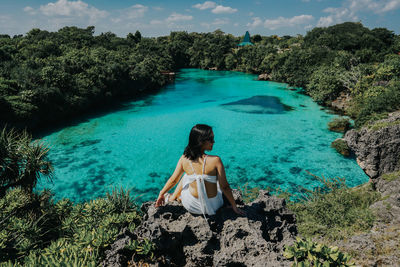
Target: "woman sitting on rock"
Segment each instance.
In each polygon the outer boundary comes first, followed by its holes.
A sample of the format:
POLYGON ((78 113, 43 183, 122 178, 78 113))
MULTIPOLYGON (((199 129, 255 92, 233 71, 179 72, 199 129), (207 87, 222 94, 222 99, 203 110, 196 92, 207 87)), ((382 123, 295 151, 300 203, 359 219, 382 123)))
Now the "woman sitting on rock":
POLYGON ((203 152, 212 150, 214 142, 214 135, 211 127, 203 124, 197 124, 191 130, 189 137, 189 142, 177 164, 176 169, 161 191, 155 205, 157 207, 169 201, 180 200, 185 208, 191 213, 195 214, 212 215, 223 205, 222 190, 236 214, 244 215, 244 212, 237 207, 230 187, 227 181, 224 166, 220 158, 216 156, 207 155, 203 152), (170 196, 167 192, 176 185, 183 173, 185 174, 179 183, 174 193, 170 196))

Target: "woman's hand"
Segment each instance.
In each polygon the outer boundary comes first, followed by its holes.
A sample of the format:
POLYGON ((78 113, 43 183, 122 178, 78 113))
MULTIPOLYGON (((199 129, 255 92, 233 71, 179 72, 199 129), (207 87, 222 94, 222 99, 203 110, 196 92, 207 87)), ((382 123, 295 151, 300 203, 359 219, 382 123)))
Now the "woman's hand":
POLYGON ((155 206, 156 207, 158 207, 164 205, 165 201, 164 195, 160 195, 156 201, 155 206))
POLYGON ((246 215, 245 211, 244 211, 240 209, 235 206, 236 207, 232 207, 233 210, 236 214, 244 216, 245 215, 246 215))

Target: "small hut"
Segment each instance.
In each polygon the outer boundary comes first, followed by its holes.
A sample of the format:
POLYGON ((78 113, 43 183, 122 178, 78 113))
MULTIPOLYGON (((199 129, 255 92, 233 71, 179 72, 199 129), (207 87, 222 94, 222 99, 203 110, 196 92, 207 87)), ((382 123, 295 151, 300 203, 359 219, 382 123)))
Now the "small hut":
POLYGON ((238 45, 239 47, 249 45, 253 45, 255 44, 251 43, 250 39, 250 35, 248 31, 246 31, 243 41, 239 44, 238 45))

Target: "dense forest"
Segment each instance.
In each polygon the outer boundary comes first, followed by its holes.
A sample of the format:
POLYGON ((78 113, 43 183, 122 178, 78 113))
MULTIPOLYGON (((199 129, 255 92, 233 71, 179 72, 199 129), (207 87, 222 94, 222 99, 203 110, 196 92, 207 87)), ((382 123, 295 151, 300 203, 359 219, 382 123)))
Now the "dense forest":
POLYGON ((352 96, 346 112, 355 119, 357 126, 361 126, 369 120, 382 117, 388 112, 400 108, 400 37, 391 31, 384 28, 368 29, 360 23, 349 22, 325 28, 315 28, 303 36, 251 36, 254 46, 236 47, 242 38, 218 30, 211 33, 199 33, 173 32, 168 36, 153 38, 143 38, 138 30, 135 34, 129 33, 125 39, 109 32, 94 36, 94 26, 83 29, 75 27, 65 27, 56 32, 33 29, 23 36, 0 35, 0 122, 19 127, 37 128, 67 119, 118 101, 131 99, 137 96, 154 92, 168 82, 168 78, 162 73, 187 67, 207 69, 234 70, 252 73, 267 73, 271 80, 303 88, 304 92, 320 103, 328 105, 342 93, 352 96))

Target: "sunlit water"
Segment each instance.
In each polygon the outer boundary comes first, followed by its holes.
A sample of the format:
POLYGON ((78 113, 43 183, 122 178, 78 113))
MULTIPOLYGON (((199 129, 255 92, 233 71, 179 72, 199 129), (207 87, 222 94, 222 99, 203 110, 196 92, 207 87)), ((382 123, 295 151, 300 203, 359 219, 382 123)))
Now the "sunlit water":
POLYGON ((54 183, 42 182, 39 187, 51 188, 57 198, 67 197, 75 201, 81 201, 102 196, 114 187, 132 188, 133 194, 139 196, 141 201, 154 199, 175 168, 176 164, 186 145, 191 127, 199 122, 212 125, 215 135, 214 149, 208 154, 219 155, 225 164, 228 180, 233 188, 243 185, 278 188, 298 193, 302 187, 311 188, 320 185, 317 179, 306 172, 327 177, 345 177, 349 185, 353 186, 366 182, 368 178, 353 159, 345 159, 330 147, 331 142, 342 135, 328 131, 327 124, 335 115, 329 114, 324 111, 308 97, 291 90, 284 84, 254 80, 257 76, 236 72, 206 71, 194 69, 184 69, 179 73, 174 84, 168 86, 156 95, 126 104, 125 108, 89 120, 53 133, 43 138, 51 147, 50 157, 55 169, 54 183))

